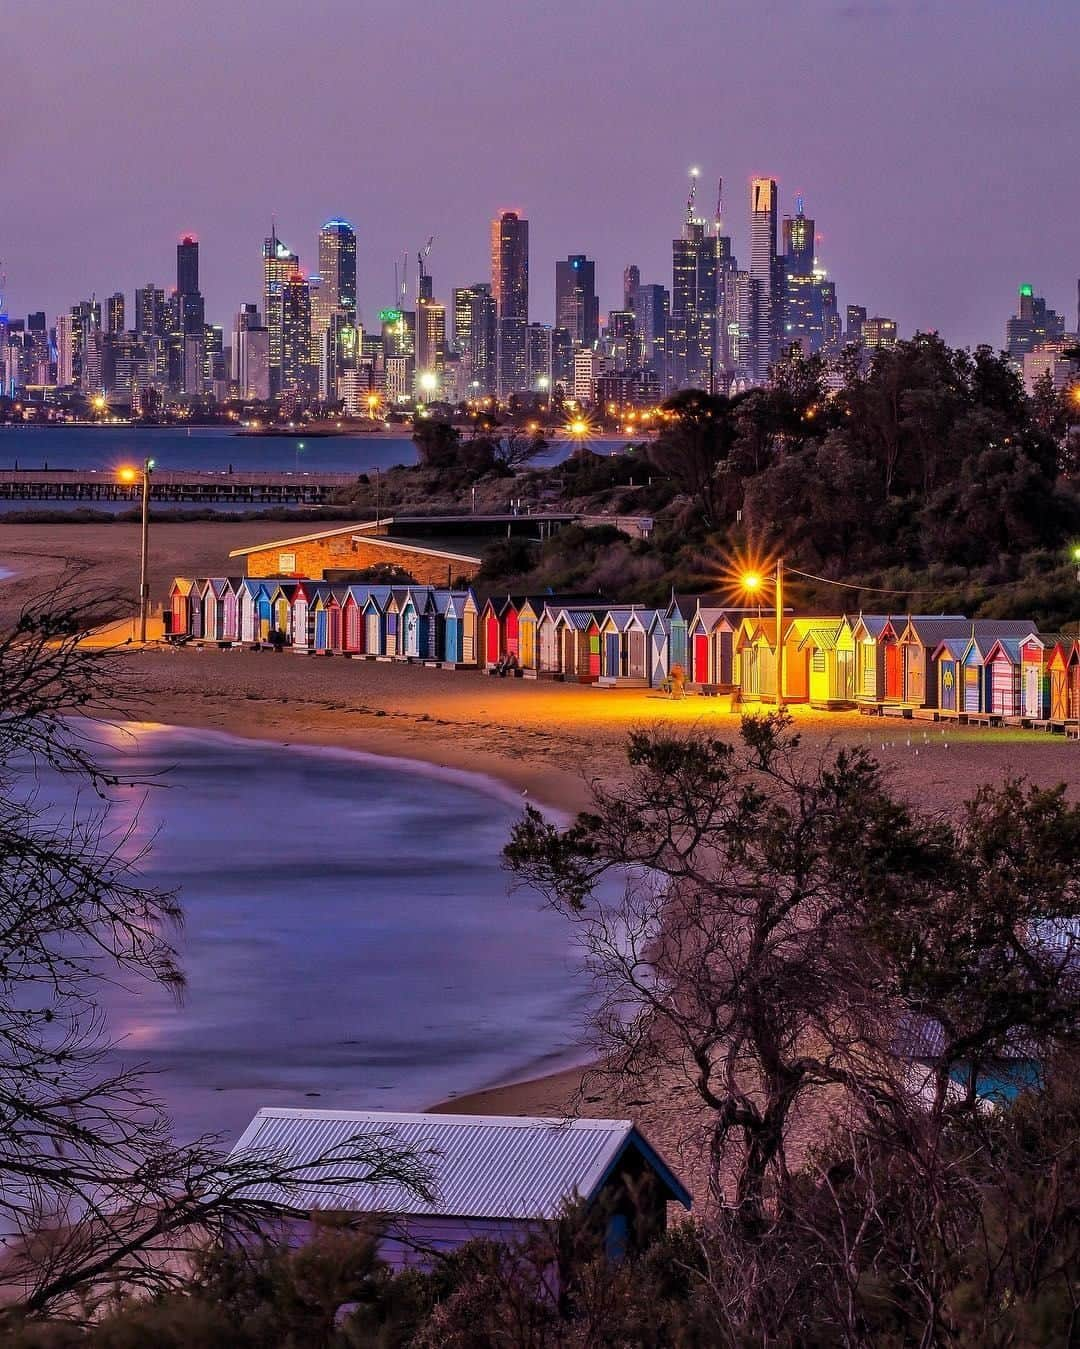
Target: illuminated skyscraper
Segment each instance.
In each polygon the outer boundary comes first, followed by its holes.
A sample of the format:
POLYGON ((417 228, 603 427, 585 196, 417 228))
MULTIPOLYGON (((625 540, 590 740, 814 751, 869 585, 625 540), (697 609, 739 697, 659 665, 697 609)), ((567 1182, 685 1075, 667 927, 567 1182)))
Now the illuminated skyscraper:
POLYGON ((121 292, 116 292, 107 299, 107 331, 111 336, 124 331, 125 325, 125 295, 121 292))
POLYGON ((1006 331, 1006 347, 1010 356, 1016 361, 1037 347, 1062 338, 1065 330, 1064 317, 1048 307, 1045 298, 1034 295, 1032 285, 1026 284, 1019 287, 1019 297, 1016 315, 1008 320, 1006 331))
POLYGON ((567 259, 556 263, 555 312, 556 326, 567 328, 575 345, 593 346, 597 341, 599 334, 599 305, 595 282, 595 262, 582 255, 570 255, 567 259))
POLYGON ((867 309, 863 306, 848 304, 846 308, 846 324, 845 339, 847 343, 861 344, 862 338, 862 330, 867 318, 867 309))
POLYGON ((528 378, 526 340, 529 300, 529 222, 508 210, 493 220, 491 228, 492 294, 496 307, 497 321, 497 383, 499 395, 503 397, 526 388, 528 378))
POLYGON ((879 349, 889 349, 896 346, 898 339, 898 326, 896 320, 881 316, 875 316, 866 320, 862 327, 862 336, 863 344, 868 350, 879 349))
POLYGON ((529 223, 515 212, 508 211, 503 213, 493 221, 491 229, 492 293, 496 304, 498 317, 528 319, 529 297, 529 223))
POLYGON ((756 178, 751 181, 751 242, 750 275, 758 284, 757 324, 754 336, 753 375, 759 381, 764 381, 777 355, 781 312, 779 276, 777 256, 778 193, 775 179, 756 178))
POLYGON ((243 342, 243 335, 248 329, 262 327, 261 317, 255 303, 245 303, 235 316, 232 334, 231 349, 231 362, 230 379, 240 387, 241 396, 245 396, 243 390, 244 381, 241 370, 241 362, 243 342))
POLYGON ((72 313, 58 315, 55 327, 56 333, 57 367, 57 384, 62 387, 73 385, 77 380, 74 367, 75 348, 74 321, 72 313))
POLYGON ((780 347, 785 350, 797 343, 807 355, 821 350, 825 343, 821 287, 815 271, 815 221, 805 216, 802 196, 796 199, 796 215, 783 218, 783 289, 779 301, 782 306, 780 347))
POLYGON ((281 392, 307 395, 314 391, 315 371, 311 361, 311 298, 308 283, 301 273, 294 271, 281 287, 281 392))
POLYGON ((312 363, 319 372, 319 392, 322 397, 333 397, 333 383, 329 373, 327 337, 334 315, 340 315, 348 326, 355 326, 357 313, 356 288, 356 234, 350 223, 342 219, 332 219, 323 225, 318 238, 319 273, 309 278, 311 294, 312 363))
POLYGON ((166 333, 166 312, 164 291, 150 283, 135 292, 135 331, 142 338, 154 336, 164 337, 166 333))
POLYGON ((498 332, 496 302, 490 286, 480 283, 469 288, 470 301, 469 331, 467 352, 469 369, 466 383, 472 393, 487 396, 495 393, 497 386, 497 364, 498 332))
POLYGON ((709 234, 704 220, 688 219, 679 238, 672 241, 673 263, 667 350, 668 362, 668 387, 672 390, 687 387, 708 388, 714 375, 717 302, 717 265, 715 237, 709 234))
POLYGON ((659 284, 639 284, 635 288, 635 303, 633 309, 642 365, 649 367, 657 377, 662 377, 665 367, 665 344, 669 321, 670 297, 666 288, 659 284))
POLYGON ((354 326, 357 318, 357 296, 356 271, 357 239, 353 226, 345 219, 333 219, 326 222, 320 231, 318 243, 319 271, 325 291, 325 298, 331 312, 340 311, 354 326))
POLYGON ((446 313, 444 305, 425 298, 418 301, 416 315, 416 367, 418 387, 428 401, 437 396, 442 386, 445 366, 446 342, 446 313), (436 380, 434 386, 428 381, 431 375, 436 380))
POLYGON ((271 397, 283 389, 283 298, 285 285, 299 269, 299 257, 278 239, 275 225, 271 235, 265 239, 263 251, 264 273, 264 320, 269 333, 269 354, 271 397))

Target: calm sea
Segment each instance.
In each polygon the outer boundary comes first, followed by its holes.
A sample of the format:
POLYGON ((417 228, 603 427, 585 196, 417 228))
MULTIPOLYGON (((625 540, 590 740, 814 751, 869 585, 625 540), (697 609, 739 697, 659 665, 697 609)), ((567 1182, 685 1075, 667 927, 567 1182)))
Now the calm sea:
MULTIPOLYGON (((300 433, 283 437, 239 436, 229 428, 47 427, 0 425, 0 469, 35 468, 108 469, 150 457, 163 469, 260 471, 363 472, 416 463, 416 450, 410 437, 384 435, 311 438, 300 433)), ((558 463, 576 448, 575 440, 554 441, 538 462, 558 463)), ((622 440, 587 442, 600 454, 622 448, 622 440)))
MULTIPOLYGON (((587 993, 568 926, 530 894, 510 893, 499 855, 520 804, 515 797, 464 775, 440 775, 367 756, 270 745, 167 727, 140 726, 106 733, 104 756, 128 773, 160 775, 157 786, 116 790, 114 824, 131 828, 128 850, 151 845, 142 871, 148 884, 179 888, 187 921, 178 941, 189 984, 182 1006, 151 985, 105 990, 103 998, 125 1062, 143 1063, 156 1074, 155 1089, 171 1108, 182 1138, 208 1131, 237 1135, 260 1105, 420 1109, 450 1095, 563 1064, 572 1059, 587 993)), ((53 780, 44 784, 45 797, 59 802, 67 789, 53 780)))
POLYGON ((0 468, 37 468, 106 469, 152 457, 161 469, 192 470, 249 470, 335 472, 362 472, 416 462, 416 451, 410 437, 360 436, 319 438, 238 436, 229 428, 58 427, 0 426, 0 468))

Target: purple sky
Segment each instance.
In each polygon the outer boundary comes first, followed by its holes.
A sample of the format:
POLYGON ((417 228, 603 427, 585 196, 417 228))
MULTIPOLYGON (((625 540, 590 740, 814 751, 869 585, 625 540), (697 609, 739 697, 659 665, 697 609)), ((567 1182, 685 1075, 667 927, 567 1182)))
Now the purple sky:
POLYGON ((1080 128, 1075 86, 1080 14, 1077 0, 508 0, 454 0, 405 6, 386 0, 61 0, 10 5, 3 21, 4 114, 0 126, 0 248, 10 314, 44 307, 50 317, 83 295, 175 282, 175 239, 185 229, 198 233, 208 317, 227 324, 240 301, 259 298, 261 241, 274 211, 283 237, 313 271, 315 234, 322 219, 342 213, 358 226, 360 308, 367 321, 392 300, 394 259, 438 235, 429 261, 441 299, 453 285, 488 278, 488 220, 499 208, 519 207, 531 221, 531 316, 551 321, 555 257, 581 251, 597 258, 602 310, 620 303, 622 266, 636 260, 645 280, 670 283, 670 242, 682 219, 688 165, 702 166, 702 199, 710 212, 718 175, 725 179, 726 218, 740 258, 748 262, 747 179, 759 172, 778 178, 783 212, 801 191, 822 235, 818 255, 838 284, 839 300, 899 318, 902 331, 937 327, 951 342, 1001 341, 1018 283, 1028 281, 1075 325, 1080 187, 1074 164, 1080 128))

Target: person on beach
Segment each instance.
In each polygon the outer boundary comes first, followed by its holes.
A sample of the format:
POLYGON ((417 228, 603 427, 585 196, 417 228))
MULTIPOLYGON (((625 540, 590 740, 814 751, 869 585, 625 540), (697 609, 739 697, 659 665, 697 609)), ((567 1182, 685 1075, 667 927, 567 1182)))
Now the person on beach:
POLYGON ((671 667, 668 680, 670 696, 674 699, 682 699, 685 695, 685 684, 686 680, 685 671, 681 665, 677 663, 671 667))

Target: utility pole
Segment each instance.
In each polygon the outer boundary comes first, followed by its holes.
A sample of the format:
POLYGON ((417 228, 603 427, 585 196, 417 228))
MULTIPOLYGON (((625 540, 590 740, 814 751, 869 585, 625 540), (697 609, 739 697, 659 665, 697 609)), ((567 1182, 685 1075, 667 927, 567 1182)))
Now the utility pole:
POLYGON ((142 473, 141 546, 139 616, 139 642, 144 645, 146 640, 149 599, 148 565, 150 476, 154 466, 154 460, 149 458, 144 461, 142 473))
POLYGON ((776 706, 779 711, 784 705, 783 679, 784 675, 784 655, 783 626, 784 616, 783 593, 784 565, 782 557, 777 559, 774 584, 775 596, 776 649, 776 706))

